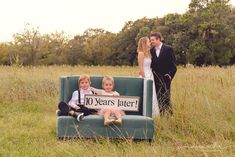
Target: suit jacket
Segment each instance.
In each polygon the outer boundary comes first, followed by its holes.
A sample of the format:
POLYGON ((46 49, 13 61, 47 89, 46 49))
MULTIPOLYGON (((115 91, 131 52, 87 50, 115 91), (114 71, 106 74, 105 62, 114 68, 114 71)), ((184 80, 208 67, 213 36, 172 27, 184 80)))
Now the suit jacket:
POLYGON ((151 51, 152 60, 151 67, 154 74, 155 72, 154 76, 156 74, 162 78, 164 77, 164 75, 168 74, 172 77, 170 78, 173 79, 176 72, 177 71, 176 62, 175 56, 173 51, 172 47, 165 44, 162 44, 162 45, 159 56, 157 58, 155 47, 151 48, 150 53, 151 51))

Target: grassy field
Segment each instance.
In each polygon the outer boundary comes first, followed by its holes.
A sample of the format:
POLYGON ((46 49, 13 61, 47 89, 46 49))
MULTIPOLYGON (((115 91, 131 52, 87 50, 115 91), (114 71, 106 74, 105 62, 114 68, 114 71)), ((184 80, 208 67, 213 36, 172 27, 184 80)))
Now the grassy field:
POLYGON ((126 141, 128 140, 116 141, 106 139, 92 140, 73 140, 61 141, 56 138, 55 129, 56 120, 55 111, 57 109, 58 97, 59 77, 62 75, 79 75, 84 73, 92 75, 133 76, 137 76, 138 67, 99 67, 77 66, 73 67, 69 66, 31 67, 6 67, 0 66, 0 157, 44 157, 48 156, 63 157, 81 156, 92 157, 111 156, 118 157, 123 156, 127 157, 150 156, 171 156, 186 157, 193 156, 199 157, 203 156, 208 157, 218 156, 219 157, 226 156, 235 157, 235 67, 221 68, 217 67, 189 68, 179 68, 172 85, 172 99, 174 111, 174 116, 169 118, 159 118, 155 119, 155 141, 150 145, 147 141, 140 142, 126 141))

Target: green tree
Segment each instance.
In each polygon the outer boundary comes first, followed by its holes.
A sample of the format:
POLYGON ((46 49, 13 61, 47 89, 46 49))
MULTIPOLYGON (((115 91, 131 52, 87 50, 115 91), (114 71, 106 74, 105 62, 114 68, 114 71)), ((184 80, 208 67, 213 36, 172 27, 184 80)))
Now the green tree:
POLYGON ((0 64, 6 65, 10 65, 11 64, 9 55, 8 51, 9 53, 9 44, 7 43, 0 43, 0 64))
POLYGON ((19 55, 21 62, 25 65, 35 65, 36 61, 37 54, 39 50, 40 44, 40 35, 39 30, 40 29, 31 27, 30 24, 25 24, 25 27, 23 32, 14 34, 13 36, 14 40, 13 44, 15 45, 18 50, 16 51, 18 57, 19 55))
POLYGON ((204 0, 192 0, 189 6, 189 10, 184 17, 184 24, 191 27, 186 28, 187 33, 191 38, 191 44, 190 49, 192 50, 187 53, 193 55, 189 58, 196 64, 198 64, 215 65, 213 64, 225 65, 229 64, 230 60, 232 56, 232 50, 226 42, 226 40, 229 40, 230 33, 234 31, 228 24, 225 19, 230 12, 231 8, 228 3, 230 1, 224 0, 210 0, 212 1, 204 0), (201 54, 201 51, 197 52, 201 55, 195 55, 196 52, 191 49, 192 47, 196 49, 196 45, 200 51, 202 47, 205 52, 201 54), (192 60, 193 56, 197 57, 192 60))
POLYGON ((114 41, 116 35, 112 33, 106 31, 102 29, 89 29, 85 31, 83 35, 84 40, 83 45, 84 45, 83 50, 84 55, 83 55, 86 62, 93 65, 105 65, 107 61, 107 57, 108 58, 112 55, 113 51, 112 45, 114 41))
POLYGON ((46 35, 41 36, 40 45, 40 51, 38 55, 38 64, 44 64, 48 65, 57 64, 65 64, 67 63, 65 57, 66 59, 66 53, 68 48, 68 44, 69 40, 65 33, 63 31, 61 32, 57 32, 49 34, 44 34, 46 35))

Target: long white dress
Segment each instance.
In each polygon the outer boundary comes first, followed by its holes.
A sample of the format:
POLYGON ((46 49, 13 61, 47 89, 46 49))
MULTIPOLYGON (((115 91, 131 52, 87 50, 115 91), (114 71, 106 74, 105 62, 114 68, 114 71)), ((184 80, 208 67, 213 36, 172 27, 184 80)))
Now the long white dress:
POLYGON ((145 57, 144 60, 143 67, 144 65, 144 70, 145 78, 153 80, 153 98, 152 103, 153 101, 152 108, 152 115, 154 116, 158 116, 159 114, 159 108, 157 98, 155 86, 154 82, 154 78, 151 67, 151 58, 149 57, 145 57))

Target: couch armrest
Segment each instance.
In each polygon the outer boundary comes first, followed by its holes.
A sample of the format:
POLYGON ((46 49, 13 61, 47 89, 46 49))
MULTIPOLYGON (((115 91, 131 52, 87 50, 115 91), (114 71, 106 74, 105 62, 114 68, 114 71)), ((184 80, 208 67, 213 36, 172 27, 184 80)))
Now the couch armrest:
POLYGON ((65 100, 64 96, 65 86, 65 82, 66 76, 61 76, 60 79, 59 90, 60 88, 59 93, 59 102, 64 101, 65 101, 64 98, 65 100))
POLYGON ((153 81, 149 79, 144 79, 143 96, 143 115, 148 117, 152 117, 152 97, 153 93, 152 95, 153 89, 153 81))

